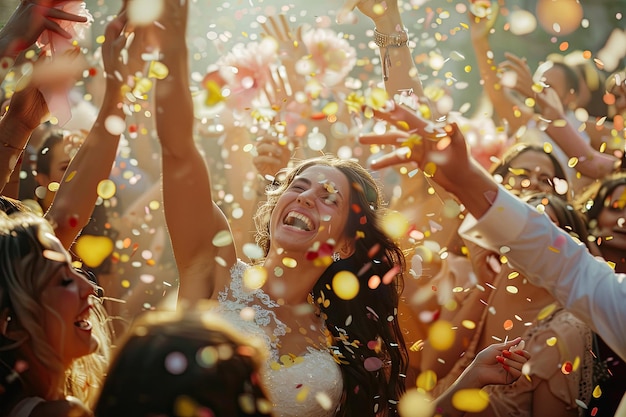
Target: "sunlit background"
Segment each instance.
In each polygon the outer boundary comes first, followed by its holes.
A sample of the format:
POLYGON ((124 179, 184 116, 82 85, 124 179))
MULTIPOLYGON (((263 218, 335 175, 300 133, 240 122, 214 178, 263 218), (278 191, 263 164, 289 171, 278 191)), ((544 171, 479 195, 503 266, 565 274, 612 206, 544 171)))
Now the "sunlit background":
MULTIPOLYGON (((506 50, 526 57, 532 69, 549 54, 557 52, 565 54, 575 50, 588 51, 591 60, 609 72, 625 66, 626 44, 626 0, 499 0, 502 6, 491 41, 496 60, 500 62, 506 50)), ((337 11, 344 5, 342 0, 301 0, 286 2, 271 0, 244 0, 224 1, 192 0, 191 17, 188 37, 195 79, 199 79, 219 56, 229 51, 235 43, 257 40, 262 31, 259 23, 266 16, 285 14, 293 28, 303 24, 328 28, 344 34, 358 53, 360 59, 354 70, 354 75, 364 80, 380 80, 380 67, 371 36, 371 22, 357 11, 349 23, 336 24, 337 11)), ((435 84, 446 88, 454 99, 454 108, 458 109, 464 103, 474 104, 482 92, 467 29, 462 26, 467 20, 467 2, 447 0, 402 0, 403 18, 414 44, 413 54, 425 85, 435 84)), ((107 21, 119 8, 121 0, 89 0, 85 2, 95 19, 91 35, 92 42, 102 34, 107 21)), ((0 17, 4 22, 18 4, 18 0, 2 0, 0 7, 0 17)))

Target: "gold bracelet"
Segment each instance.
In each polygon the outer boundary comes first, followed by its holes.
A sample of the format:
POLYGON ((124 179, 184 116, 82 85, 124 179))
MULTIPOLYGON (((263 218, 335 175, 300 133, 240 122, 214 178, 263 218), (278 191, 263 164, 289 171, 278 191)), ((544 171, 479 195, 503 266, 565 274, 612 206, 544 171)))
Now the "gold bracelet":
POLYGON ((385 48, 382 65, 384 82, 388 80, 388 73, 391 62, 389 55, 389 48, 392 47, 396 48, 406 46, 408 43, 408 33, 406 29, 391 35, 381 33, 374 27, 374 43, 380 48, 385 48))
POLYGON ((374 43, 379 47, 401 47, 407 45, 408 41, 408 34, 406 30, 403 30, 390 35, 381 33, 374 27, 374 43))

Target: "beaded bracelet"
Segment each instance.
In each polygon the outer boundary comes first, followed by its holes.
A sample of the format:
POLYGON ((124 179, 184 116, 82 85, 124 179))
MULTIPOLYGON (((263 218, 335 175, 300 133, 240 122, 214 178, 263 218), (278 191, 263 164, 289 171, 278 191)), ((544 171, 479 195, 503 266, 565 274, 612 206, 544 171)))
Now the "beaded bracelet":
POLYGON ((392 47, 396 48, 405 46, 408 42, 408 33, 406 29, 391 35, 381 33, 374 27, 374 43, 380 48, 386 48, 384 53, 382 69, 384 81, 388 81, 388 73, 391 62, 389 55, 389 48, 392 47))

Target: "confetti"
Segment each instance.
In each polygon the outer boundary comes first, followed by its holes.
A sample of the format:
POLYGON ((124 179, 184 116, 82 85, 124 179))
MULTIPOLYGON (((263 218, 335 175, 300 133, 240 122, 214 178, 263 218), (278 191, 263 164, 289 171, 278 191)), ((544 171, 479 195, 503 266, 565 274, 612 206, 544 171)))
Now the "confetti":
POLYGON ((452 324, 444 320, 438 320, 432 324, 428 331, 428 340, 433 349, 440 351, 444 351, 449 349, 454 343, 455 339, 455 332, 452 328, 452 324))
POLYGON ((416 382, 416 386, 421 389, 428 392, 432 390, 436 386, 437 382, 437 376, 435 372, 431 370, 427 370, 420 373, 417 378, 416 382))
POLYGON ((435 404, 428 395, 418 390, 409 390, 401 396, 398 406, 399 414, 403 417, 429 417, 435 414, 435 404))
POLYGON ((489 404, 489 398, 487 393, 480 389, 462 389, 453 394, 452 401, 452 405, 458 410, 466 412, 477 413, 486 409, 489 404))
POLYGON ((114 246, 113 241, 109 238, 105 236, 99 236, 84 234, 79 236, 74 246, 74 250, 76 254, 86 266, 94 268, 100 266, 109 255, 113 252, 114 246))
POLYGON ((332 282, 332 286, 333 290, 338 297, 345 300, 350 300, 354 298, 358 294, 360 286, 358 279, 352 272, 348 271, 340 271, 333 277, 332 282))

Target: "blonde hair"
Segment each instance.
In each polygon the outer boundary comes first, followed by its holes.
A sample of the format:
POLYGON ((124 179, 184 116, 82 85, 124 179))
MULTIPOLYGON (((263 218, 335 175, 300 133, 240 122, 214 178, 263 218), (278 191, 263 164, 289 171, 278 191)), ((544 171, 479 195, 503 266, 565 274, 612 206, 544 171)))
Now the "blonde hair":
POLYGON ((98 300, 93 303, 90 320, 93 326, 92 333, 99 341, 99 347, 95 352, 75 360, 68 366, 64 365, 55 349, 49 344, 45 331, 42 318, 51 315, 58 318, 58 314, 53 310, 41 302, 41 295, 51 276, 42 272, 46 266, 43 252, 47 247, 45 234, 54 234, 52 227, 47 221, 33 213, 21 212, 10 216, 0 213, 0 311, 8 310, 12 326, 16 326, 23 336, 18 340, 8 340, 4 334, 0 351, 13 351, 17 354, 22 346, 28 345, 43 366, 52 372, 65 373, 65 394, 76 397, 89 406, 93 403, 108 365, 110 356, 111 333, 108 318, 102 303, 98 300))

